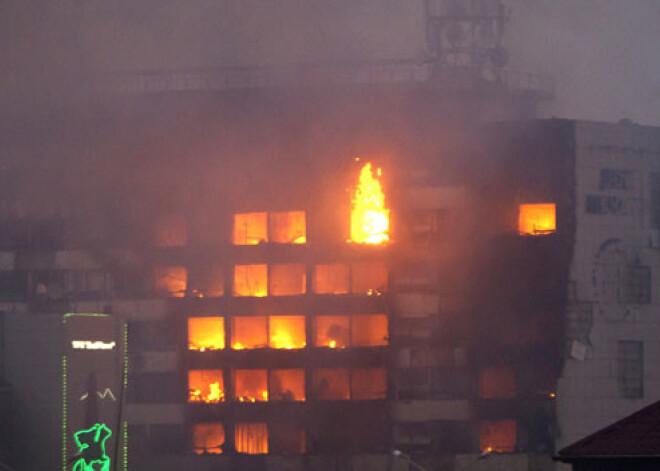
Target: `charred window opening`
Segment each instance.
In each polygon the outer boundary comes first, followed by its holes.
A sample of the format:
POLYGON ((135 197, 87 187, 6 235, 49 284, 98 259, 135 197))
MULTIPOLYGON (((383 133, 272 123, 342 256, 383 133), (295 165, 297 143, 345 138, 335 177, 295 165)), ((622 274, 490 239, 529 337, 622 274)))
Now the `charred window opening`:
POLYGON ((270 230, 270 240, 275 243, 288 244, 306 244, 306 219, 304 211, 289 211, 287 212, 274 212, 269 214, 270 230))
POLYGON ((187 270, 183 267, 156 267, 154 271, 155 287, 157 291, 165 294, 171 297, 185 297, 187 286, 187 270))
POLYGON ((551 203, 546 204, 521 204, 519 208, 518 230, 521 235, 543 235, 556 232, 556 205, 551 203))
POLYGON ((267 371, 264 369, 246 369, 242 370, 233 370, 234 398, 240 402, 267 402, 269 397, 268 394, 268 386, 267 371))
POLYGON ((199 351, 216 350, 221 350, 225 348, 225 339, 224 318, 220 317, 192 317, 188 319, 188 346, 189 350, 199 351))
POLYGON ((351 400, 377 400, 386 398, 387 390, 387 374, 385 368, 358 368, 351 371, 351 400))
POLYGON ((303 428, 294 424, 276 423, 270 425, 270 438, 271 452, 275 454, 289 455, 302 454, 306 453, 306 434, 303 428))
POLYGON ((306 293, 306 269, 305 265, 299 264, 276 264, 270 266, 269 294, 276 296, 298 295, 306 293))
POLYGON ((238 453, 251 454, 268 454, 268 431, 265 423, 240 423, 235 425, 234 430, 235 444, 235 448, 238 453))
POLYGON ((232 339, 231 343, 232 349, 238 350, 247 349, 264 348, 268 346, 267 320, 265 316, 257 316, 253 317, 232 317, 231 334, 232 339))
POLYGON ((484 399, 510 399, 516 397, 516 380, 514 371, 512 368, 504 366, 493 366, 485 369, 481 371, 479 382, 479 396, 484 399))
POLYGON ((316 294, 347 294, 349 291, 349 269, 348 265, 340 264, 329 264, 327 265, 315 265, 314 270, 313 290, 316 294))
POLYGON ((383 368, 357 368, 350 370, 342 368, 321 368, 313 372, 313 385, 314 397, 319 400, 374 400, 385 399, 387 394, 387 371, 383 368))
POLYGON ((303 349, 306 345, 305 316, 269 316, 269 347, 277 349, 303 349))
POLYGON ((188 240, 188 231, 187 222, 182 216, 176 215, 168 215, 159 220, 155 225, 154 236, 154 244, 158 247, 181 247, 186 245, 188 240))
POLYGON ((268 242, 268 221, 266 212, 258 212, 254 213, 234 214, 234 228, 233 241, 234 245, 256 245, 262 242, 268 242))
POLYGON ((338 368, 327 368, 314 371, 313 376, 313 383, 314 397, 319 400, 350 400, 350 389, 349 370, 338 368))
POLYGON ((266 264, 259 264, 257 265, 236 265, 234 268, 234 278, 233 291, 235 296, 239 296, 262 297, 267 296, 268 282, 268 269, 266 264))
POLYGON ((488 451, 503 452, 511 452, 515 451, 517 440, 517 422, 514 420, 502 420, 498 421, 479 421, 479 441, 482 452, 488 451))
POLYGON ((213 403, 224 402, 225 396, 223 374, 223 370, 190 370, 188 373, 188 383, 189 397, 188 402, 196 402, 213 403))
POLYGON ((304 370, 300 369, 283 369, 281 370, 274 370, 270 371, 270 382, 269 397, 271 401, 282 401, 289 402, 306 400, 305 387, 305 379, 304 370))
POLYGON ((381 346, 388 345, 389 341, 388 326, 388 320, 386 315, 354 315, 351 320, 351 341, 353 346, 381 346))
POLYGON ((354 293, 365 293, 371 295, 376 295, 387 291, 388 277, 387 266, 382 262, 361 262, 352 264, 351 291, 354 293))
POLYGON ((189 284, 189 290, 191 295, 197 297, 219 297, 224 295, 224 273, 222 267, 214 266, 199 269, 192 271, 191 269, 189 284))
POLYGON ((618 348, 619 389, 620 397, 627 398, 642 398, 644 395, 644 370, 643 353, 643 342, 639 341, 618 341, 618 348))
POLYGON ((341 348, 345 348, 349 346, 350 332, 350 323, 349 316, 316 316, 314 319, 314 332, 315 346, 320 347, 341 348))
POLYGON ((223 425, 220 423, 202 423, 198 424, 194 424, 192 428, 192 444, 193 452, 198 455, 207 454, 222 454, 225 441, 225 434, 223 425))

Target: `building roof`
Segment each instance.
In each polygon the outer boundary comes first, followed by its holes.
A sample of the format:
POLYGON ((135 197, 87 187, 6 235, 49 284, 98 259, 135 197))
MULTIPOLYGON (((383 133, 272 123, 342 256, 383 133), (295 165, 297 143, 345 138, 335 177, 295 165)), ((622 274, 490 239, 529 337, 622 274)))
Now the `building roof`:
POLYGON ((603 457, 619 458, 626 457, 632 458, 651 457, 660 457, 660 400, 609 426, 594 433, 560 450, 557 459, 564 461, 572 461, 573 459, 603 457))

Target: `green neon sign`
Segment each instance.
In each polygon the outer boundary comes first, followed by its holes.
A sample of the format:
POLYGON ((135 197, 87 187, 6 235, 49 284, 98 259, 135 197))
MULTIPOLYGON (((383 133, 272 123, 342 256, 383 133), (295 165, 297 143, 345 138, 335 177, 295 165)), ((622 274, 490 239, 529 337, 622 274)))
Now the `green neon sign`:
POLYGON ((85 429, 74 433, 74 439, 78 449, 79 457, 73 466, 73 471, 110 471, 110 458, 106 455, 105 442, 112 434, 111 430, 104 424, 97 424, 88 429, 85 429))

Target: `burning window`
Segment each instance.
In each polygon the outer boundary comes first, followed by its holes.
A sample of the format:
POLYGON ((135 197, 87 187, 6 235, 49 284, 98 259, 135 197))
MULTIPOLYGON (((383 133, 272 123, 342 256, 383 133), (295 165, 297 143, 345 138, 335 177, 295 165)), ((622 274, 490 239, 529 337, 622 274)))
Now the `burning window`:
POLYGON ((270 213, 270 239, 272 242, 286 244, 306 244, 306 220, 304 211, 289 211, 287 212, 276 212, 270 213))
POLYGON ((313 382, 314 398, 321 400, 347 400, 350 398, 349 373, 348 369, 319 369, 313 372, 313 382))
POLYGON ((297 295, 306 293, 306 269, 305 265, 299 264, 276 264, 270 266, 270 276, 269 293, 274 296, 297 295))
POLYGON ((351 393, 352 400, 366 400, 385 399, 387 390, 387 375, 384 368, 369 368, 367 369, 360 368, 352 370, 351 393))
POLYGON ((479 397, 486 399, 510 399, 516 396, 516 384, 515 375, 513 369, 509 367, 502 366, 500 367, 490 367, 481 371, 479 383, 479 397))
POLYGON ((187 270, 183 267, 156 267, 154 273, 156 290, 167 293, 170 297, 184 297, 186 292, 187 282, 187 270))
POLYGON ((265 423, 240 423, 235 425, 234 431, 235 439, 235 448, 238 453, 253 454, 268 454, 268 431, 265 423))
POLYGON ((314 273, 313 288, 315 293, 320 294, 345 294, 349 292, 349 269, 348 265, 340 264, 331 264, 327 265, 316 265, 314 269, 314 273))
POLYGON ((234 234, 233 239, 234 245, 255 245, 261 242, 268 242, 268 232, 267 213, 265 212, 234 214, 234 234))
POLYGON ((356 188, 352 193, 351 204, 351 241, 360 244, 379 244, 386 243, 389 239, 389 210, 385 206, 385 197, 380 183, 377 177, 381 175, 381 169, 376 170, 377 178, 373 176, 371 164, 367 163, 362 168, 356 188))
POLYGON ((479 437, 480 449, 484 451, 511 452, 515 451, 517 439, 517 425, 515 420, 501 420, 499 421, 483 421, 479 422, 479 437))
POLYGON ((388 278, 387 266, 382 262, 361 262, 352 264, 351 292, 356 293, 378 294, 387 290, 388 278))
POLYGON ((306 341, 305 316, 271 316, 269 319, 269 347, 279 349, 300 349, 306 347, 306 341))
POLYGON ((555 204, 521 204, 519 208, 519 233, 522 235, 540 235, 554 233, 556 230, 556 209, 555 204))
POLYGON ((154 244, 158 247, 178 247, 185 246, 187 242, 187 222, 183 217, 176 215, 170 215, 159 220, 155 227, 154 236, 154 244))
POLYGON ((268 282, 267 284, 268 274, 267 265, 263 264, 257 265, 236 265, 234 268, 234 287, 233 291, 235 296, 244 296, 263 297, 268 294, 267 290, 268 282))
POLYGON ((225 348, 225 339, 224 318, 220 317, 192 317, 188 319, 188 346, 189 350, 201 351, 212 350, 220 350, 225 348))
POLYGON ((387 345, 389 336, 388 331, 388 322, 387 315, 356 315, 352 317, 351 330, 351 342, 353 346, 380 346, 387 345))
POLYGON ((267 374, 266 370, 244 369, 246 370, 237 370, 233 371, 234 394, 234 398, 241 402, 264 402, 268 401, 268 397, 267 374))
POLYGON ((222 267, 216 266, 191 271, 189 285, 191 294, 196 297, 219 297, 224 295, 224 275, 222 267))
POLYGON ((188 402, 198 402, 213 403, 224 402, 225 396, 224 389, 223 370, 190 370, 188 373, 188 385, 189 397, 188 402))
POLYGON ((306 434, 304 429, 298 425, 285 423, 275 423, 270 426, 270 440, 272 452, 276 454, 290 455, 295 454, 304 454, 306 451, 306 434))
POLYGON ((274 370, 270 371, 270 385, 269 396, 271 401, 306 401, 305 386, 305 381, 304 370, 300 369, 284 369, 282 370, 274 370))
POLYGON ((267 323, 265 316, 258 316, 254 317, 232 317, 231 334, 232 339, 231 343, 232 349, 238 350, 245 349, 265 348, 268 344, 267 323))
POLYGON ((199 424, 194 424, 192 428, 192 443, 194 453, 199 455, 204 454, 222 454, 225 437, 224 428, 221 423, 201 423, 199 424))
POLYGON ((342 348, 346 348, 349 344, 350 321, 348 316, 316 316, 314 319, 314 328, 315 346, 319 347, 342 348))

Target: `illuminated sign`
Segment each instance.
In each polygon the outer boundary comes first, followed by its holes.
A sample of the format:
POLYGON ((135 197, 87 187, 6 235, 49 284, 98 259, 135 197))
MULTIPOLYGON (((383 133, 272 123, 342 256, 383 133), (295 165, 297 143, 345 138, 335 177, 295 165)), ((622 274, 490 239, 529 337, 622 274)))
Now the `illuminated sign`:
POLYGON ((112 434, 111 430, 104 424, 96 424, 88 429, 81 430, 73 434, 75 442, 78 447, 78 456, 80 456, 74 464, 73 471, 110 471, 110 459, 106 453, 105 442, 112 434))
POLYGON ((110 350, 114 349, 116 345, 116 341, 108 342, 98 341, 76 340, 72 340, 71 343, 73 349, 94 350, 110 350))

